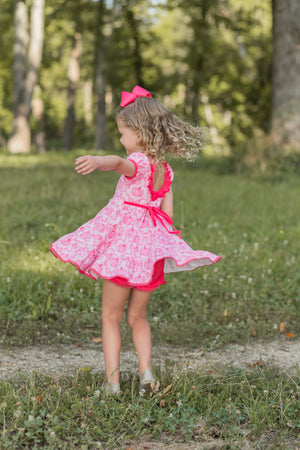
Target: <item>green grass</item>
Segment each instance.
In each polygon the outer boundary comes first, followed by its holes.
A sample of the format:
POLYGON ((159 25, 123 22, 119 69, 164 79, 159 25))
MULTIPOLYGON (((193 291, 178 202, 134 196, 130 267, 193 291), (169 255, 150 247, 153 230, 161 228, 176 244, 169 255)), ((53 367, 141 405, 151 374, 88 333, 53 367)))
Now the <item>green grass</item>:
POLYGON ((102 378, 86 370, 75 372, 72 377, 66 377, 55 379, 37 374, 27 378, 21 378, 13 383, 0 383, 0 448, 66 449, 75 448, 87 449, 104 448, 129 448, 135 444, 137 437, 146 441, 159 439, 167 444, 175 441, 180 443, 197 442, 204 444, 214 442, 219 445, 200 448, 224 448, 239 449, 259 439, 261 445, 254 448, 296 448, 297 437, 300 431, 300 415, 299 394, 295 380, 266 367, 251 369, 244 371, 237 369, 211 370, 198 373, 185 373, 184 369, 176 376, 172 376, 171 370, 156 373, 162 383, 152 397, 140 398, 137 393, 137 379, 132 375, 123 375, 122 386, 124 391, 119 397, 103 399, 101 395, 102 378), (269 447, 270 439, 274 447, 269 447))
MULTIPOLYGON (((192 272, 166 276, 168 284, 155 292, 148 308, 154 344, 166 343, 176 346, 213 349, 231 342, 241 343, 258 339, 275 339, 280 337, 280 323, 284 322, 286 331, 299 337, 299 248, 300 228, 299 213, 300 183, 295 174, 284 174, 257 176, 231 174, 226 164, 214 164, 202 157, 196 165, 184 165, 174 161, 175 224, 182 232, 184 238, 194 249, 207 249, 224 257, 217 265, 192 272)), ((273 367, 255 367, 245 371, 228 367, 191 373, 177 367, 177 375, 172 375, 173 368, 167 367, 164 372, 155 369, 161 385, 154 397, 142 400, 137 394, 137 380, 133 374, 123 374, 122 385, 123 393, 119 398, 103 400, 99 391, 105 375, 84 371, 75 372, 72 376, 48 377, 38 374, 28 378, 21 374, 14 380, 0 382, 0 448, 60 449, 128 448, 140 439, 186 442, 215 443, 215 448, 242 448, 249 444, 261 448, 294 448, 299 436, 299 380, 294 376, 279 374, 273 367)), ((2 346, 79 342, 88 342, 100 333, 101 295, 101 281, 96 283, 82 276, 70 265, 65 265, 51 255, 48 249, 53 241, 93 217, 113 195, 119 175, 98 172, 86 177, 77 176, 73 168, 73 160, 79 153, 53 153, 43 155, 13 156, 0 154, 0 250, 0 340, 2 346)), ((130 334, 124 320, 122 331, 125 347, 130 345, 130 334)))
MULTIPOLYGON (((211 166, 205 158, 193 166, 174 162, 175 225, 181 229, 184 238, 194 249, 206 249, 224 256, 220 263, 193 272, 167 275, 167 285, 155 292, 149 308, 149 317, 155 343, 165 342, 174 345, 204 346, 211 349, 229 342, 244 342, 256 335, 256 339, 272 339, 280 336, 279 323, 285 322, 285 330, 299 336, 299 269, 300 211, 298 207, 300 195, 300 180, 293 174, 259 176, 234 175, 222 170, 222 165, 211 166)), ((74 229, 91 218, 106 204, 113 194, 118 178, 118 174, 98 172, 86 177, 78 176, 73 169, 74 158, 79 153, 50 153, 43 155, 13 156, 0 155, 1 216, 0 221, 0 246, 1 250, 0 273, 0 338, 4 344, 34 343, 86 341, 99 332, 101 305, 101 281, 96 283, 80 275, 73 266, 63 264, 48 251, 51 242, 74 229)), ((125 346, 131 341, 125 321, 122 328, 125 346)))

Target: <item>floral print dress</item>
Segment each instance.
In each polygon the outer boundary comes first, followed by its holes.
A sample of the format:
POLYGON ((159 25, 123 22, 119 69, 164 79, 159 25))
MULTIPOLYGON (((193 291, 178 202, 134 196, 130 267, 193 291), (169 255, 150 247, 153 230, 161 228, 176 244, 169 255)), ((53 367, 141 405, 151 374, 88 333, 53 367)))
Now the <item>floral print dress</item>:
POLYGON ((144 153, 137 152, 132 154, 127 158, 135 164, 135 175, 130 178, 122 175, 119 181, 114 195, 107 205, 92 219, 73 232, 62 237, 51 245, 50 250, 53 254, 64 262, 69 262, 77 267, 79 272, 95 280, 100 278, 111 280, 118 276, 128 281, 129 285, 137 287, 151 282, 156 262, 164 260, 164 273, 196 269, 198 267, 212 264, 218 261, 221 257, 207 251, 199 250, 195 251, 180 237, 180 232, 174 229, 171 218, 159 208, 163 198, 170 189, 174 175, 170 166, 164 162, 165 176, 162 187, 157 191, 153 190, 153 176, 155 167, 144 153))

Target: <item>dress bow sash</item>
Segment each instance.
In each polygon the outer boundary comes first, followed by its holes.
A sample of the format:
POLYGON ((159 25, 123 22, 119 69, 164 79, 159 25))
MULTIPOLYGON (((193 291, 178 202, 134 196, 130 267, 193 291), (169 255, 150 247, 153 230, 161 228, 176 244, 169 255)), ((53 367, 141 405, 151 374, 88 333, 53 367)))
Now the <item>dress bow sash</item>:
POLYGON ((158 207, 147 205, 140 204, 132 202, 124 201, 124 205, 125 204, 138 207, 145 209, 149 212, 150 217, 155 227, 157 226, 157 221, 159 221, 170 234, 177 234, 181 239, 181 231, 176 229, 173 225, 173 221, 168 214, 167 214, 158 207), (171 226, 173 230, 171 231, 166 225, 166 223, 170 225, 171 226))

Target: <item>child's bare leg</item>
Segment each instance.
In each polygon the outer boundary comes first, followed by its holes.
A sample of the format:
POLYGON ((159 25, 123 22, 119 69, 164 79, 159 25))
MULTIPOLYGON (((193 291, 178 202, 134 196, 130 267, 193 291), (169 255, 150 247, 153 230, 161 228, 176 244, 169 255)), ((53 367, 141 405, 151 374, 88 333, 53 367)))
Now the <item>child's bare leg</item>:
POLYGON ((132 289, 129 300, 127 312, 127 321, 131 329, 133 342, 139 359, 139 371, 140 375, 145 369, 151 369, 151 331, 146 316, 147 307, 151 296, 151 292, 148 292, 132 289))
POLYGON ((125 305, 127 301, 130 289, 128 288, 121 287, 107 280, 103 280, 102 303, 102 331, 103 349, 106 373, 107 379, 109 383, 119 383, 119 372, 120 360, 121 340, 120 325, 125 305))

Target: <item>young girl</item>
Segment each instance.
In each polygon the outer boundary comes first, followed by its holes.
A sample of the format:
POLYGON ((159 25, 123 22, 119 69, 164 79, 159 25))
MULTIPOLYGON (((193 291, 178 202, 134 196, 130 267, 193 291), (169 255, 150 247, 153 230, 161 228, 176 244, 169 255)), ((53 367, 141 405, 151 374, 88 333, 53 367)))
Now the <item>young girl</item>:
POLYGON ((79 272, 95 280, 103 278, 102 307, 102 329, 103 349, 107 382, 105 386, 106 395, 120 392, 119 373, 121 343, 120 324, 124 308, 128 300, 127 317, 139 362, 140 386, 140 394, 153 388, 155 381, 151 368, 151 332, 146 317, 146 312, 152 291, 165 283, 164 278, 165 273, 190 270, 217 262, 221 257, 207 251, 193 251, 172 225, 173 207, 173 195, 172 191, 173 171, 165 161, 165 155, 172 154, 190 160, 196 155, 203 144, 204 133, 201 128, 193 127, 180 119, 168 110, 145 89, 136 86, 131 93, 123 92, 120 108, 117 114, 117 122, 121 137, 120 141, 125 148, 128 156, 127 160, 114 155, 104 156, 81 156, 76 161, 76 169, 79 174, 86 175, 97 169, 118 172, 121 176, 114 195, 107 205, 91 220, 73 232, 64 236, 51 245, 50 251, 64 262, 69 262, 76 266, 79 272))

